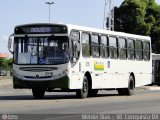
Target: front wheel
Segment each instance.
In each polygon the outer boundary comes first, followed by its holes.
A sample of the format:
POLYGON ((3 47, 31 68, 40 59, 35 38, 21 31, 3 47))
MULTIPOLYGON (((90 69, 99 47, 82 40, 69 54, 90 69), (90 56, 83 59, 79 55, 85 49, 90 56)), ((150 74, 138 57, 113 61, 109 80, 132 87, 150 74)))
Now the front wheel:
POLYGON ((121 95, 126 95, 130 96, 134 94, 135 83, 134 80, 133 76, 131 76, 129 77, 128 88, 118 88, 117 90, 120 96, 121 95))
POLYGON ((133 76, 130 76, 129 78, 128 89, 127 87, 125 91, 126 95, 130 96, 134 94, 135 84, 133 76))
POLYGON ((36 99, 43 99, 45 93, 45 89, 39 88, 32 88, 33 97, 36 99))
POLYGON ((82 98, 87 98, 88 94, 89 87, 88 80, 86 76, 84 76, 83 79, 83 84, 82 89, 78 89, 76 92, 77 97, 82 98))

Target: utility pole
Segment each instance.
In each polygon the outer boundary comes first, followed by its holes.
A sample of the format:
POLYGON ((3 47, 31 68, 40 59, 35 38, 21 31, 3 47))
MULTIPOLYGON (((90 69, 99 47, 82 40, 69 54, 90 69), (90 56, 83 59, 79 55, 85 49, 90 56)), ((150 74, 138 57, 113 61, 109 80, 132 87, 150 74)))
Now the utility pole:
POLYGON ((45 2, 49 7, 49 23, 50 21, 50 6, 55 3, 53 2, 45 2))
POLYGON ((114 8, 113 4, 114 0, 105 0, 104 13, 103 28, 104 29, 110 30, 114 31, 114 8))

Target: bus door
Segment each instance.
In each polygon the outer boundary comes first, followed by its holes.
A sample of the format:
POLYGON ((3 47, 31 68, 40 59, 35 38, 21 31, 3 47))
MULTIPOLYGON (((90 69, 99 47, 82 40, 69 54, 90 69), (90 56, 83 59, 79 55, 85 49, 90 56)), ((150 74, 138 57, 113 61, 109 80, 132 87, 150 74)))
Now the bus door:
MULTIPOLYGON (((70 38, 71 39, 70 44, 70 56, 72 71, 71 70, 72 74, 72 78, 73 80, 77 80, 78 82, 79 77, 80 79, 79 72, 80 72, 79 63, 80 49, 80 33, 77 31, 71 31, 70 38)), ((71 80, 71 85, 72 83, 72 82, 71 80)), ((73 83, 77 83, 75 82, 73 82, 73 83)), ((78 84, 74 85, 75 86, 78 84)))

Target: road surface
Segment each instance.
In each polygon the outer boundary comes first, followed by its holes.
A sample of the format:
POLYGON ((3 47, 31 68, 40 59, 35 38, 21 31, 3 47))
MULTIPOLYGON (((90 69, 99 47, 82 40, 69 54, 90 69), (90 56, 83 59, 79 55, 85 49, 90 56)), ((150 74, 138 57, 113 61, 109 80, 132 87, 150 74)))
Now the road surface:
MULTIPOLYGON (((45 98, 41 100, 37 100, 33 99, 32 95, 31 90, 15 90, 13 89, 11 84, 7 85, 6 85, 0 86, 0 114, 2 114, 2 116, 8 115, 9 113, 10 117, 17 117, 13 115, 18 115, 19 118, 26 117, 33 117, 38 120, 40 119, 49 120, 55 119, 62 120, 66 120, 85 119, 85 117, 81 115, 92 114, 144 114, 148 114, 146 113, 153 114, 157 113, 156 114, 160 113, 160 91, 153 90, 147 90, 143 88, 136 88, 135 93, 135 95, 131 96, 119 96, 116 91, 100 91, 97 97, 95 97, 84 99, 80 99, 76 97, 75 93, 46 93, 45 98), (28 115, 24 115, 24 116, 21 114, 30 114, 28 115)), ((159 118, 160 120, 160 115, 159 118)))

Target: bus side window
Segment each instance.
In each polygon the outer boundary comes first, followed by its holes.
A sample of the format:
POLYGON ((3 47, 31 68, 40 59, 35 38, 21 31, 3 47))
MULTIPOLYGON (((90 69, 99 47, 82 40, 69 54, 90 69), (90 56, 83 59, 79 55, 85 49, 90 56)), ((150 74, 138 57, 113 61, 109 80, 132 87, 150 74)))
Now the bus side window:
POLYGON ((101 36, 101 40, 100 45, 101 56, 102 58, 106 58, 109 57, 109 51, 108 40, 107 36, 101 36))
POLYGON ((92 52, 92 57, 99 57, 100 56, 99 45, 99 36, 97 35, 92 34, 91 36, 92 40, 91 38, 91 45, 92 51, 91 54, 92 52))
POLYGON ((135 54, 136 52, 135 56, 136 54, 136 59, 138 60, 142 60, 143 58, 142 44, 142 41, 140 40, 136 40, 135 43, 135 54))
POLYGON ((117 38, 115 37, 109 37, 109 46, 110 58, 115 59, 119 58, 118 57, 117 48, 117 38))
POLYGON ((119 56, 120 59, 126 59, 127 57, 127 52, 126 39, 124 38, 120 38, 119 37, 118 42, 119 56))
POLYGON ((127 54, 128 58, 128 59, 133 60, 131 59, 135 59, 135 47, 134 40, 130 39, 128 39, 127 42, 127 52, 128 56, 127 54))
POLYGON ((144 40, 143 45, 143 56, 144 60, 150 60, 150 43, 149 42, 145 42, 144 40))
POLYGON ((90 49, 90 35, 87 33, 82 33, 82 55, 85 57, 90 57, 90 52, 91 54, 90 49))

